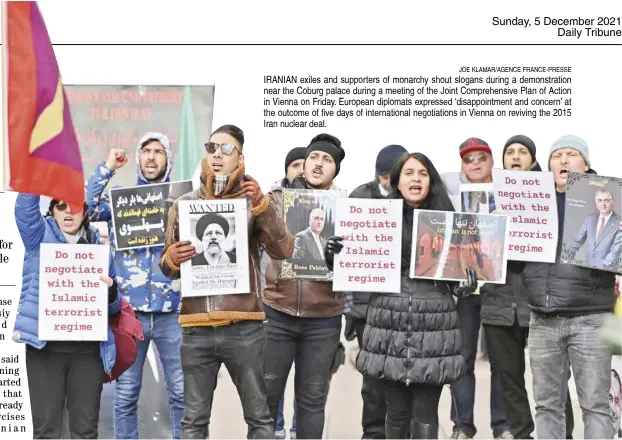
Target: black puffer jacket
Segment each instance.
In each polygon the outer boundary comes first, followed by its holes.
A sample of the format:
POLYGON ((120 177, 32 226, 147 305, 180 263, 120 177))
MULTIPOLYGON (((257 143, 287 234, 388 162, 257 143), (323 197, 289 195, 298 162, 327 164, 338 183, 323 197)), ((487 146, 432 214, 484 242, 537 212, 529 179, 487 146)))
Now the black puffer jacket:
MULTIPOLYGON (((346 315, 354 319, 365 319, 369 302, 372 294, 368 292, 357 292, 353 294, 352 292, 346 292, 344 296, 347 310, 346 315)), ((349 198, 372 199, 382 199, 387 198, 380 192, 378 180, 375 180, 359 186, 349 195, 349 198)))
MULTIPOLYGON (((557 258, 556 263, 526 263, 524 271, 524 282, 531 310, 539 313, 548 314, 569 315, 573 316, 597 313, 608 313, 613 311, 615 302, 615 274, 608 272, 576 266, 571 264, 563 264, 559 262, 563 232, 563 223, 560 226, 560 231, 556 254, 557 258)), ((558 193, 558 205, 565 203, 565 194, 558 193)), ((559 215, 561 223, 564 215, 559 215)))
POLYGON ((376 378, 397 381, 407 384, 416 383, 434 384, 438 385, 454 382, 465 374, 465 361, 461 353, 461 336, 455 303, 452 293, 455 283, 439 282, 409 278, 410 257, 412 232, 412 210, 406 207, 403 222, 401 294, 373 294, 368 307, 362 347, 357 357, 356 367, 361 373, 376 378))
POLYGON ((520 327, 529 327, 530 310, 524 285, 523 271, 525 263, 516 261, 509 261, 507 267, 505 284, 485 284, 480 288, 482 306, 481 315, 482 324, 502 326, 513 326, 517 320, 520 327))

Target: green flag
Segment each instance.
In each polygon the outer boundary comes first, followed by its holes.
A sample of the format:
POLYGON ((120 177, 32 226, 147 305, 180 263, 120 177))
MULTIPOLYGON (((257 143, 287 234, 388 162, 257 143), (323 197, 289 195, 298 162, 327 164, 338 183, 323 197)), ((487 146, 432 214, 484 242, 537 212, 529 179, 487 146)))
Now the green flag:
POLYGON ((200 144, 197 140, 192 105, 192 101, 190 87, 186 86, 184 92, 184 98, 183 102, 178 140, 178 150, 175 159, 175 172, 176 180, 188 180, 192 179, 194 173, 203 155, 203 150, 200 144))

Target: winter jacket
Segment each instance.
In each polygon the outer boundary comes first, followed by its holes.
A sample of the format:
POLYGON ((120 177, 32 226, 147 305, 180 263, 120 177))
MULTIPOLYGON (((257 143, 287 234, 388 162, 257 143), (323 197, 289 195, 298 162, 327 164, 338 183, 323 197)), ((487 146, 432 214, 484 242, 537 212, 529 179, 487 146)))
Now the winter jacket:
MULTIPOLYGON (((354 319, 365 319, 369 302, 372 294, 368 292, 358 292, 354 293, 350 292, 344 292, 344 313, 348 316, 354 319)), ((387 196, 383 196, 379 189, 379 182, 375 180, 359 186, 350 194, 349 198, 366 199, 385 199, 387 196)))
MULTIPOLYGON (((563 241, 563 228, 564 216, 558 207, 560 227, 555 263, 537 263, 529 262, 525 264, 524 275, 525 286, 531 310, 538 313, 546 314, 576 316, 598 313, 609 313, 613 311, 615 300, 615 274, 608 272, 566 264, 560 263, 561 246, 563 241)), ((561 204, 565 203, 565 193, 557 193, 561 204)))
POLYGON ((403 221, 401 290, 399 294, 376 293, 372 295, 368 308, 362 346, 356 361, 356 367, 362 374, 376 378, 401 382, 407 385, 412 383, 440 385, 454 382, 463 376, 466 370, 465 360, 461 353, 461 335, 458 315, 452 293, 456 283, 419 279, 411 279, 408 275, 410 263, 412 232, 412 209, 405 207, 403 221))
MULTIPOLYGON (((332 291, 332 282, 297 279, 281 279, 281 259, 271 258, 266 265, 265 276, 265 286, 263 294, 263 303, 271 308, 290 315, 308 318, 327 318, 342 315, 344 306, 343 293, 332 291)), ((275 184, 270 193, 275 202, 277 211, 282 212, 282 201, 283 197, 280 184, 275 184)), ((291 188, 308 189, 304 178, 295 178, 291 188)), ((329 190, 339 190, 334 184, 329 190)))
POLYGON ((486 283, 480 289, 482 307, 481 310, 481 320, 483 324, 502 326, 512 326, 517 322, 520 327, 529 327, 530 311, 524 284, 524 280, 522 272, 524 266, 523 262, 509 261, 507 267, 505 284, 496 284, 486 283))
MULTIPOLYGON (((208 325, 215 322, 231 322, 243 320, 265 320, 261 299, 259 271, 260 263, 260 248, 263 246, 270 257, 276 260, 286 259, 292 254, 294 241, 279 213, 275 200, 265 195, 258 207, 252 207, 248 200, 248 228, 250 292, 245 294, 232 294, 182 298, 180 324, 185 327, 200 325, 208 325)), ((244 174, 244 165, 240 166, 231 176, 225 189, 221 195, 215 196, 213 192, 214 177, 204 159, 202 163, 201 185, 199 189, 181 197, 170 208, 165 245, 160 261, 160 266, 164 273, 173 279, 180 279, 180 268, 174 266, 167 255, 171 245, 179 241, 179 226, 178 201, 187 200, 218 200, 238 198, 244 198, 241 188, 240 180, 244 174)))
MULTIPOLYGON (((176 280, 171 280, 163 274, 158 265, 163 246, 118 251, 115 252, 116 280, 119 285, 121 292, 126 298, 134 310, 142 312, 171 312, 179 310, 180 294, 180 282, 176 280)), ((115 173, 102 162, 96 168, 86 184, 86 195, 89 215, 91 221, 107 221, 111 245, 115 244, 115 236, 112 221, 112 215, 109 192, 104 193, 105 188, 115 173)), ((139 156, 142 143, 149 138, 158 138, 164 147, 167 155, 167 166, 162 184, 170 181, 170 174, 173 168, 171 147, 167 138, 157 133, 147 133, 137 146, 136 157, 136 164, 138 176, 137 185, 151 184, 144 177, 140 168, 139 156)), ((120 187, 115 185, 112 189, 120 187)))
MULTIPOLYGON (((53 217, 43 217, 39 210, 39 196, 20 193, 16 199, 15 210, 16 224, 25 248, 23 265, 21 294, 14 327, 13 340, 19 343, 25 343, 37 349, 42 349, 46 346, 46 342, 38 339, 39 295, 40 243, 68 243, 66 238, 53 217)), ((115 340, 112 331, 108 326, 108 339, 100 343, 100 354, 105 372, 109 375, 114 366, 116 355, 115 340)), ((108 315, 115 315, 119 313, 121 308, 121 296, 115 283, 109 291, 113 300, 108 304, 108 315)), ((100 244, 99 231, 91 226, 86 234, 88 244, 100 244)), ((112 253, 111 251, 108 276, 115 280, 115 272, 112 253)))

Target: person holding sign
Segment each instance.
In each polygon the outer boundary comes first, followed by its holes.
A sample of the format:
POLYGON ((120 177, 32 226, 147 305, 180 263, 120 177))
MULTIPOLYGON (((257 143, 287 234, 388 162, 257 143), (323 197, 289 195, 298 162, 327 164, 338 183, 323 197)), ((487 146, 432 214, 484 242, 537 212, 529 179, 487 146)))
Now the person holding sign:
MULTIPOLYGON (((488 348, 490 361, 498 375, 505 413, 513 436, 519 439, 530 438, 535 427, 531 413, 531 408, 525 382, 525 354, 529 333, 529 320, 530 312, 523 277, 524 262, 508 261, 505 285, 485 283, 480 289, 482 306, 481 317, 488 348)), ((503 168, 507 170, 526 171, 542 171, 536 159, 536 145, 528 136, 516 135, 507 140, 503 149, 503 168)), ((569 391, 566 406, 566 430, 571 435, 574 423, 569 391)), ((500 209, 492 213, 504 213, 500 209)))
MULTIPOLYGON (((266 268, 266 285, 263 296, 264 308, 267 317, 266 334, 265 376, 268 393, 268 403, 272 417, 276 422, 280 398, 284 393, 291 366, 295 363, 296 379, 295 389, 296 403, 296 434, 299 439, 314 439, 322 437, 325 419, 325 409, 332 367, 339 350, 343 308, 343 294, 333 291, 331 282, 300 279, 281 279, 281 261, 272 257, 266 268)), ((337 190, 333 180, 338 174, 345 155, 340 140, 329 134, 319 134, 313 138, 307 148, 303 174, 292 182, 291 189, 337 190)), ((276 201, 279 212, 282 212, 283 194, 279 187, 270 191, 276 201)), ((310 246, 317 246, 313 241, 308 240, 310 246)), ((317 228, 322 223, 318 217, 317 228)))
MULTIPOLYGON (((293 237, 279 214, 274 199, 263 194, 257 182, 245 173, 243 150, 244 134, 240 128, 226 124, 214 131, 205 146, 207 154, 203 160, 200 188, 179 198, 170 209, 165 245, 160 260, 160 266, 165 275, 173 279, 181 278, 180 265, 195 258, 196 250, 189 241, 180 241, 179 228, 179 202, 186 200, 224 200, 238 198, 247 198, 250 281, 251 291, 247 294, 231 294, 182 298, 180 321, 182 328, 181 358, 184 377, 184 416, 182 422, 183 439, 207 439, 213 398, 220 366, 224 363, 238 391, 248 429, 248 438, 274 439, 274 422, 267 405, 266 388, 264 377, 264 357, 265 337, 263 323, 265 315, 262 309, 258 271, 260 247, 264 247, 271 259, 280 260, 288 258, 293 252, 293 237)), ((216 233, 223 225, 211 219, 205 220, 205 231, 212 224, 216 233)))
MULTIPOLYGON (((163 274, 158 265, 161 246, 149 248, 140 248, 116 252, 115 257, 117 278, 121 291, 127 298, 143 326, 144 340, 139 342, 137 359, 133 366, 119 378, 115 388, 115 437, 119 439, 138 439, 138 404, 142 383, 144 365, 151 340, 156 344, 160 361, 165 372, 164 377, 169 398, 172 439, 181 438, 181 420, 183 416, 183 377, 178 347, 181 343, 181 329, 178 323, 180 296, 180 281, 173 281, 163 274)), ((137 145, 136 154, 137 185, 144 185, 169 182, 173 166, 173 154, 168 138, 160 133, 150 132, 144 135, 137 145)), ((86 188, 90 221, 107 221, 110 233, 110 241, 113 245, 116 239, 112 225, 112 212, 109 193, 104 193, 105 188, 117 170, 124 166, 130 158, 120 149, 111 149, 106 161, 98 165, 89 179, 86 188)))
POLYGON ((553 142, 549 155, 548 166, 553 175, 556 187, 559 230, 556 262, 551 264, 526 262, 524 272, 525 287, 531 310, 529 337, 530 364, 533 376, 533 391, 536 408, 535 420, 537 437, 563 439, 565 434, 564 412, 568 387, 568 378, 571 366, 574 377, 584 422, 584 438, 613 438, 613 433, 608 395, 612 357, 611 348, 599 335, 606 318, 613 312, 615 301, 615 274, 608 272, 560 263, 560 255, 564 225, 566 184, 569 172, 582 173, 596 173, 591 169, 588 146, 584 140, 576 136, 566 135, 553 142))
MULTIPOLYGON (((86 206, 82 212, 72 212, 66 201, 52 200, 45 218, 39 211, 39 195, 19 193, 16 200, 15 209, 16 224, 25 247, 23 270, 22 290, 14 328, 13 341, 26 344, 26 362, 33 426, 33 438, 60 438, 63 409, 67 405, 71 438, 97 438, 99 418, 100 399, 106 374, 110 374, 115 364, 116 349, 114 336, 109 326, 107 341, 50 341, 40 340, 38 331, 40 283, 40 249, 42 243, 100 244, 99 234, 96 228, 90 226, 86 206)), ((108 316, 120 313, 122 299, 116 282, 113 259, 111 254, 107 274, 98 278, 108 286, 108 316)))
MULTIPOLYGON (((361 373, 376 379, 383 379, 387 408, 385 432, 387 439, 438 438, 438 408, 443 385, 455 382, 466 373, 466 363, 462 352, 458 313, 453 296, 462 297, 472 294, 477 287, 477 274, 471 269, 466 269, 467 281, 458 283, 442 281, 408 278, 413 255, 412 242, 414 210, 454 211, 452 203, 436 169, 430 160, 422 153, 413 153, 401 157, 392 172, 391 181, 394 197, 404 199, 401 268, 401 294, 372 294, 368 308, 362 347, 357 357, 356 366, 361 373)), ((332 269, 335 254, 341 251, 343 237, 330 237, 325 252, 327 265, 332 269)))

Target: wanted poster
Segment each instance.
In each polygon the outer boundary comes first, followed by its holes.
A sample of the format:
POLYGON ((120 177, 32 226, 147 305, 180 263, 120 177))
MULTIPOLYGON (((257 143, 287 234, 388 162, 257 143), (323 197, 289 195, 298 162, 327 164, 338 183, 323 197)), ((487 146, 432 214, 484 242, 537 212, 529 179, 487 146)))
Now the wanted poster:
POLYGON ((117 250, 151 247, 164 245, 169 210, 172 205, 179 197, 192 191, 192 181, 181 181, 177 182, 137 186, 126 188, 115 188, 110 190, 113 229, 115 238, 115 246, 117 250))
POLYGON ((333 286, 334 291, 399 293, 401 281, 402 217, 403 199, 363 199, 339 198, 336 204, 336 214, 335 235, 344 236, 342 252, 335 254, 333 286))
POLYGON ((493 169, 493 185, 497 211, 501 210, 503 214, 508 216, 509 237, 508 242, 508 260, 554 263, 556 259, 556 254, 558 239, 558 220, 555 187, 552 172, 543 172, 517 171, 493 169))
POLYGON ((618 273, 622 272, 622 260, 621 256, 622 246, 621 217, 622 179, 579 173, 569 173, 566 188, 566 200, 563 239, 560 261, 569 264, 618 273))
POLYGON ((180 241, 189 240, 196 249, 196 256, 181 264, 181 291, 183 297, 207 296, 250 293, 247 204, 246 199, 233 199, 231 200, 185 200, 179 202, 179 217, 180 241))
POLYGON ((335 222, 336 200, 346 196, 346 191, 320 190, 305 190, 283 189, 283 217, 288 229, 294 236, 294 250, 291 257, 282 261, 281 272, 281 278, 289 279, 332 280, 333 274, 325 264, 324 249, 328 238, 334 234, 335 222))
POLYGON ((466 269, 471 268, 476 272, 479 281, 498 284, 505 284, 507 255, 506 246, 508 232, 507 217, 500 215, 460 213, 440 211, 414 210, 413 233, 410 278, 438 279, 449 281, 459 281, 466 280, 466 269))

